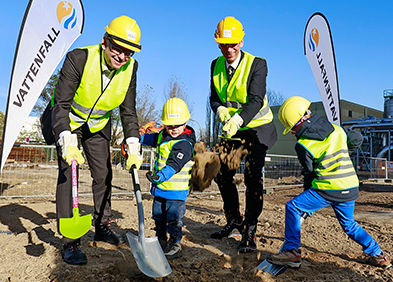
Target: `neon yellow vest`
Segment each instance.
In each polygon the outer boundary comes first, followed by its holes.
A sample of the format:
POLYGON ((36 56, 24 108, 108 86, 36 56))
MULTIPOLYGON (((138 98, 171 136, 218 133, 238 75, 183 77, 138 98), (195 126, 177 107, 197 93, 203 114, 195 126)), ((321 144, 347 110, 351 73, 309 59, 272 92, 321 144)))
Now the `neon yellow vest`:
MULTIPOLYGON (((231 116, 242 111, 243 105, 247 103, 249 100, 247 93, 247 83, 251 67, 255 57, 244 51, 244 57, 240 62, 228 86, 228 79, 226 73, 225 58, 223 55, 217 59, 213 72, 213 82, 217 93, 220 99, 228 109, 231 116)), ((269 106, 267 95, 265 95, 263 107, 259 111, 248 124, 243 127, 239 128, 240 131, 270 123, 273 119, 273 114, 269 106)))
POLYGON ((132 57, 125 65, 118 69, 105 89, 102 89, 102 64, 101 60, 100 45, 95 45, 84 48, 88 51, 87 59, 82 76, 80 84, 75 93, 71 107, 72 110, 69 115, 70 121, 70 127, 72 131, 86 123, 88 124, 89 128, 92 133, 102 130, 108 122, 110 117, 110 112, 121 104, 124 100, 130 84, 133 72, 133 66, 135 61, 132 57))
POLYGON ((301 138, 297 141, 302 145, 314 156, 315 168, 314 170, 317 176, 312 183, 312 187, 316 189, 327 190, 344 190, 359 186, 359 182, 347 149, 347 138, 343 129, 339 126, 333 124, 335 130, 326 138, 322 141, 310 139, 301 138))
MULTIPOLYGON (((180 171, 176 173, 169 179, 163 182, 158 182, 157 185, 160 189, 167 190, 188 190, 190 185, 189 183, 191 179, 191 169, 194 164, 194 160, 189 160, 183 167, 180 171)), ((189 143, 191 147, 193 147, 191 143, 186 139, 176 140, 172 140, 165 142, 161 143, 162 139, 163 131, 161 131, 158 138, 158 145, 156 151, 156 156, 155 171, 156 173, 167 165, 168 158, 171 154, 173 146, 178 142, 183 142, 185 141, 189 143)))

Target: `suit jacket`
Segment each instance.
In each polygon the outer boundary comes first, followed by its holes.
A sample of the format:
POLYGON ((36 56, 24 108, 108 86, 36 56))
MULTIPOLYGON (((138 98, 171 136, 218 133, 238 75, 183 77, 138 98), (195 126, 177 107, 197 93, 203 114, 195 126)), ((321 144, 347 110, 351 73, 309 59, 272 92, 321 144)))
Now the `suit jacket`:
MULTIPOLYGON (((243 125, 247 125, 263 106, 264 100, 266 93, 266 85, 267 67, 266 60, 256 57, 253 61, 247 83, 247 94, 250 101, 244 105, 240 115, 243 120, 243 125)), ((273 122, 249 129, 248 130, 251 135, 259 142, 266 145, 269 149, 273 146, 277 140, 277 135, 276 128, 273 122)), ((211 85, 210 104, 213 112, 216 113, 219 106, 225 106, 220 99, 217 93, 212 79, 215 66, 217 59, 214 59, 211 65, 211 85)), ((244 58, 244 54, 241 50, 241 60, 244 58)))
MULTIPOLYGON (((54 93, 55 98, 51 116, 52 120, 52 129, 57 140, 60 133, 66 130, 70 130, 69 121, 69 113, 71 110, 71 105, 75 92, 79 85, 87 58, 87 50, 81 49, 75 49, 67 54, 62 68, 60 74, 59 80, 54 93)), ((135 137, 139 138, 139 129, 138 120, 136 112, 136 104, 135 100, 136 96, 136 76, 138 65, 137 61, 135 61, 133 74, 125 99, 121 105, 119 106, 123 129, 125 138, 131 137, 135 137)), ((110 122, 107 123, 110 124, 100 131, 110 140, 111 136, 111 129, 110 122)))

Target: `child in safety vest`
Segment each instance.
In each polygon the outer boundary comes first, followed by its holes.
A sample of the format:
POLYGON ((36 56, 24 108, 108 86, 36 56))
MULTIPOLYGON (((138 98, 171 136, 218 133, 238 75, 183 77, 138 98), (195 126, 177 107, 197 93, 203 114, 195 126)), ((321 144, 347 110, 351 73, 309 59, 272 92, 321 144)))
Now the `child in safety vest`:
POLYGON ((155 222, 155 231, 165 255, 169 259, 174 259, 182 256, 182 249, 181 245, 182 233, 182 219, 185 214, 185 202, 187 198, 189 190, 191 177, 191 169, 194 163, 194 155, 195 133, 193 128, 187 125, 190 115, 188 108, 184 101, 178 98, 170 98, 164 105, 162 113, 162 122, 165 128, 158 133, 148 134, 141 134, 141 144, 149 146, 156 147, 156 154, 154 170, 146 173, 146 177, 151 183, 151 194, 154 195, 153 210, 153 218, 155 222), (167 232, 170 236, 168 241, 167 232))
POLYGON ((342 128, 317 115, 311 115, 310 106, 311 102, 299 96, 294 96, 287 99, 281 106, 278 113, 280 121, 285 127, 284 134, 290 132, 296 136, 297 142, 295 148, 299 161, 303 167, 302 172, 304 176, 304 185, 305 191, 286 203, 285 220, 285 242, 281 251, 266 258, 270 263, 297 268, 301 266, 301 258, 300 241, 301 231, 300 227, 302 214, 311 214, 320 209, 328 206, 332 207, 341 226, 345 233, 362 247, 364 253, 368 254, 367 262, 371 265, 388 269, 392 267, 390 260, 382 251, 378 244, 354 219, 355 200, 359 195, 359 182, 347 149, 354 145, 352 136, 342 128))

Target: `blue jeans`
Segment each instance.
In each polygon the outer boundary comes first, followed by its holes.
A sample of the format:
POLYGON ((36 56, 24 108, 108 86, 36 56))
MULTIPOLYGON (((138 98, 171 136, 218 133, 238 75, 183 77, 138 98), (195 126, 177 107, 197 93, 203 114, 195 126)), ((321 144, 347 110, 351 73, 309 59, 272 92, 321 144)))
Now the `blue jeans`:
POLYGON ((341 202, 334 202, 327 200, 318 194, 318 192, 313 189, 308 189, 296 197, 286 203, 285 234, 285 250, 296 249, 300 248, 301 226, 300 218, 303 212, 310 214, 320 209, 330 205, 332 207, 339 222, 344 231, 349 237, 362 246, 364 252, 372 256, 381 254, 382 252, 378 244, 354 219, 354 213, 355 201, 341 202))
POLYGON ((182 219, 185 214, 186 208, 185 201, 177 200, 170 200, 159 197, 155 197, 153 204, 153 218, 155 221, 155 227, 154 229, 159 240, 167 240, 167 232, 169 233, 169 237, 170 241, 176 243, 181 241, 182 237, 182 228, 183 224, 182 219))

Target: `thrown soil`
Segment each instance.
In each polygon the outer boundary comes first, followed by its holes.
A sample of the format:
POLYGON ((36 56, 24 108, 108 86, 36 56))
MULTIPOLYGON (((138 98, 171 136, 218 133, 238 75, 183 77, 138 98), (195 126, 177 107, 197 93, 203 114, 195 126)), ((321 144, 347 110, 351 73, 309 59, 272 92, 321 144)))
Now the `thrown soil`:
MULTIPOLYGON (((264 209, 259 219, 257 234, 257 252, 245 254, 237 254, 239 239, 227 239, 217 240, 209 239, 209 235, 222 227, 225 223, 222 207, 222 200, 214 183, 203 193, 192 192, 187 201, 187 210, 184 218, 183 257, 169 262, 173 272, 164 278, 154 279, 145 276, 139 270, 128 245, 113 246, 109 244, 94 241, 94 227, 82 239, 82 248, 88 258, 88 264, 83 266, 72 266, 63 262, 60 251, 61 247, 60 237, 56 230, 55 203, 53 198, 33 199, 0 199, 0 262, 0 281, 118 281, 122 282, 135 281, 307 281, 393 281, 393 270, 385 270, 365 264, 361 247, 347 237, 337 221, 331 208, 326 208, 318 211, 304 222, 302 228, 302 248, 303 256, 302 267, 297 270, 289 269, 277 277, 257 270, 257 266, 269 255, 278 251, 283 241, 285 216, 284 211, 286 202, 303 191, 300 186, 276 188, 274 193, 265 195, 264 209)), ((388 256, 393 257, 392 246, 393 223, 392 214, 393 188, 390 183, 367 182, 361 185, 360 197, 356 202, 355 217, 361 226, 374 237, 388 256)), ((136 202, 132 196, 113 197, 112 204, 113 213, 116 220, 114 230, 123 235, 127 232, 138 233, 138 220, 136 202)), ((143 197, 147 237, 154 237, 153 224, 151 217, 152 197, 146 193, 143 197)), ((90 196, 80 197, 80 209, 82 214, 92 213, 92 200, 90 196)), ((244 211, 244 183, 238 184, 242 211, 244 211)))

